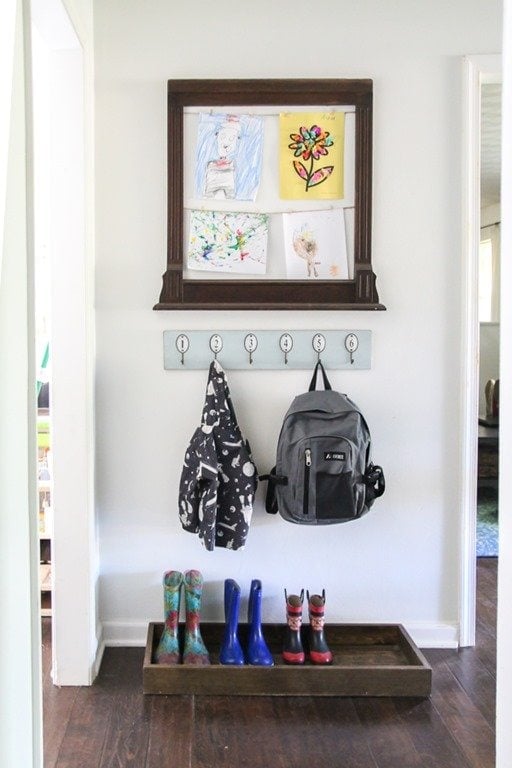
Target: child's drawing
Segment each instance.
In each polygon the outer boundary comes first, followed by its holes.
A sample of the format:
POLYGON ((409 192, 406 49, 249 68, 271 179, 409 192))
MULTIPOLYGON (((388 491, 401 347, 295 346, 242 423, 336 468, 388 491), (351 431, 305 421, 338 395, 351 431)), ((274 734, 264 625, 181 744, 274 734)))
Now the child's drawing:
POLYGON ((227 213, 216 211, 207 211, 191 210, 188 256, 188 268, 192 270, 201 270, 231 272, 250 274, 264 274, 266 270, 268 219, 266 214, 242 213, 227 213))
POLYGON ((287 273, 287 277, 293 279, 348 279, 348 265, 346 247, 344 216, 342 208, 328 211, 314 211, 283 214, 283 220, 287 273))
POLYGON ((344 112, 331 112, 329 113, 285 113, 280 115, 280 194, 283 199, 328 199, 343 198, 344 112))
POLYGON ((260 181, 262 157, 263 133, 263 118, 246 115, 210 114, 202 113, 199 121, 196 154, 196 171, 195 176, 197 197, 230 200, 255 200, 260 181))
POLYGON ((321 263, 317 261, 318 249, 318 244, 315 235, 306 225, 301 228, 300 231, 295 231, 293 237, 293 247, 297 256, 305 260, 307 269, 307 277, 318 277, 318 271, 316 267, 321 263))

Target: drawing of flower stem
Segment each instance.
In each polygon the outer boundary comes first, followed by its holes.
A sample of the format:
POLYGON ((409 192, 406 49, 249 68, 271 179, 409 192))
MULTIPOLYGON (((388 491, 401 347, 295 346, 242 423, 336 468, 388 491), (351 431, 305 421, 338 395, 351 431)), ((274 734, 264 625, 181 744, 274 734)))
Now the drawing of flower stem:
POLYGON ((307 191, 312 187, 316 186, 326 180, 333 172, 335 166, 331 165, 314 170, 314 164, 320 157, 328 155, 328 147, 334 146, 334 141, 329 132, 314 124, 309 129, 304 126, 299 127, 300 132, 289 135, 293 142, 287 146, 294 152, 294 156, 310 163, 308 168, 299 160, 292 161, 293 167, 298 176, 305 181, 305 190, 307 191))

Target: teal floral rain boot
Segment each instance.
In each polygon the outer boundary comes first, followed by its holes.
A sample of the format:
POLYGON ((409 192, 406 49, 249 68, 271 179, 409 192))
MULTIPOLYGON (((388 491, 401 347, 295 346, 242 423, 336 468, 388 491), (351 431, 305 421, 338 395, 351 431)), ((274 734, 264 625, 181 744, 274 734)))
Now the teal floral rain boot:
POLYGON ((210 665, 209 655, 202 639, 199 626, 203 583, 203 578, 201 573, 195 569, 185 572, 184 581, 186 616, 185 643, 184 646, 183 663, 194 665, 210 665))
POLYGON ((156 662, 160 664, 171 665, 175 665, 181 663, 181 658, 179 650, 178 629, 181 587, 183 580, 183 576, 181 572, 172 570, 164 573, 163 581, 164 593, 164 614, 165 622, 163 632, 155 654, 156 662))

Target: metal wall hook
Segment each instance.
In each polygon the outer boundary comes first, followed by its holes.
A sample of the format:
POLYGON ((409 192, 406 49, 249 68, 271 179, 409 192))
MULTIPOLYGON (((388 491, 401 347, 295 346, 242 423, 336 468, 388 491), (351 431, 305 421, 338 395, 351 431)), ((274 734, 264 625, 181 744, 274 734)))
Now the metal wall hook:
POLYGON ((258 340, 255 334, 250 333, 245 336, 244 342, 244 346, 246 350, 249 354, 249 362, 251 366, 253 362, 252 353, 257 349, 258 345, 258 340))
POLYGON ((218 353, 222 350, 223 346, 223 342, 222 338, 219 334, 215 334, 210 337, 209 344, 211 350, 214 354, 214 359, 217 360, 218 353))
POLYGON ((324 350, 326 346, 326 340, 324 335, 320 333, 316 333, 313 337, 312 342, 313 349, 317 352, 317 359, 320 363, 320 355, 324 350))
POLYGON ((284 360, 286 366, 288 363, 288 354, 293 347, 293 338, 289 333, 285 333, 280 336, 279 343, 280 348, 284 353, 284 360))
POLYGON ((184 365, 184 354, 188 351, 190 344, 189 337, 185 334, 179 334, 176 339, 176 347, 178 351, 181 355, 181 365, 184 365))
POLYGON ((353 365, 354 361, 353 353, 358 349, 359 343, 359 339, 355 333, 351 333, 346 336, 345 341, 345 347, 350 355, 350 364, 353 365))

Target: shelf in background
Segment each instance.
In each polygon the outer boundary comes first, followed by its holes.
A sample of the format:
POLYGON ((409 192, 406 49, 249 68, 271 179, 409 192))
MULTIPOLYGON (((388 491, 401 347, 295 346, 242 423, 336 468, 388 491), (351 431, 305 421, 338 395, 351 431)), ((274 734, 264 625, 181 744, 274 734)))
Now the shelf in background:
POLYGON ((52 579, 51 563, 40 563, 39 568, 39 575, 41 598, 41 616, 52 616, 51 607, 52 579))

